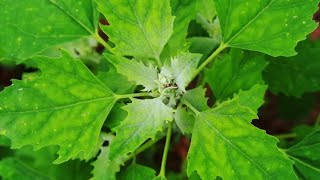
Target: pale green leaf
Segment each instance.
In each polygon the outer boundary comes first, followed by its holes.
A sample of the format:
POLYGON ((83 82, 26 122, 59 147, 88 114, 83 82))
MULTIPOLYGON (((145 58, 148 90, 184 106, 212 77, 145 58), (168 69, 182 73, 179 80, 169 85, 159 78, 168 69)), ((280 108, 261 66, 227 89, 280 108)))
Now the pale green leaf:
POLYGON ((171 67, 175 81, 175 82, 181 90, 185 91, 185 89, 193 79, 192 79, 194 74, 197 69, 198 64, 202 56, 203 55, 198 54, 186 53, 181 53, 176 56, 177 57, 172 58, 171 63, 171 67))
POLYGON ((96 161, 93 162, 92 165, 94 168, 92 172, 93 176, 91 179, 92 180, 116 180, 116 173, 120 171, 120 166, 123 165, 125 159, 125 155, 124 157, 120 157, 116 159, 112 160, 109 159, 110 149, 109 147, 103 147, 102 146, 101 151, 96 161))
POLYGON ((318 25, 312 20, 313 14, 317 11, 319 0, 253 0, 244 2, 239 0, 214 0, 218 16, 220 21, 223 38, 223 41, 227 46, 256 51, 262 52, 274 56, 291 56, 296 55, 294 48, 298 42, 304 40, 308 34, 312 32, 318 25))
POLYGON ((247 90, 257 83, 263 83, 262 76, 262 72, 267 64, 263 56, 255 53, 250 53, 239 50, 233 50, 222 58, 215 61, 212 68, 211 68, 205 72, 205 77, 207 82, 211 88, 215 97, 219 101, 223 101, 231 97, 240 90, 247 90))
POLYGON ((248 90, 246 91, 239 90, 241 91, 238 93, 240 105, 246 107, 250 109, 254 112, 257 113, 259 108, 264 104, 264 98, 267 88, 267 86, 266 85, 256 84, 248 90))
POLYGON ((191 90, 189 90, 184 94, 183 99, 184 100, 191 104, 194 108, 199 111, 204 111, 210 109, 207 102, 208 100, 209 99, 205 97, 206 93, 206 89, 204 89, 200 87, 196 88, 191 90))
POLYGON ((104 121, 116 100, 112 91, 96 78, 84 64, 79 60, 73 59, 64 52, 61 58, 36 57, 32 62, 38 66, 42 73, 40 77, 34 77, 20 81, 13 81, 13 84, 0 93, 0 132, 11 139, 12 143, 12 148, 19 148, 25 145, 33 145, 37 150, 44 146, 57 145, 61 148, 58 150, 59 157, 55 162, 60 163, 68 160, 72 158, 89 159, 94 151, 99 138, 100 131, 104 121))
POLYGON ((117 158, 128 153, 133 152, 143 143, 150 138, 155 139, 157 133, 165 128, 166 123, 173 120, 173 109, 168 107, 162 102, 160 98, 153 99, 147 99, 141 100, 137 99, 133 99, 131 103, 124 107, 128 114, 127 118, 117 127, 113 129, 116 131, 116 137, 112 142, 110 146, 110 159, 112 160, 117 158))
POLYGON ((178 54, 179 51, 182 52, 186 51, 188 49, 189 45, 186 39, 188 33, 187 32, 190 21, 196 17, 196 13, 198 12, 198 9, 194 7, 197 5, 197 0, 171 0, 172 13, 175 17, 173 28, 173 33, 166 46, 165 47, 161 56, 163 58, 178 54))
POLYGON ((98 13, 92 0, 84 0, 80 1, 74 0, 28 0, 24 1, 18 0, 1 0, 0 3, 1 8, 0 15, 1 19, 0 20, 0 59, 23 60, 35 55, 48 48, 59 44, 95 34, 97 29, 98 17, 98 13))
POLYGON ((214 179, 218 176, 224 179, 286 179, 296 179, 292 166, 292 162, 283 155, 277 148, 277 139, 268 135, 263 131, 255 127, 251 123, 252 119, 257 118, 256 114, 252 111, 239 105, 239 99, 235 98, 231 100, 223 102, 213 109, 199 113, 197 116, 193 132, 191 146, 188 155, 188 167, 187 171, 190 176, 196 170, 202 179, 214 179))
POLYGON ((151 168, 138 164, 133 164, 128 167, 128 168, 123 171, 125 172, 120 173, 118 179, 121 180, 144 180, 142 179, 150 180, 156 177, 156 175, 155 177, 156 171, 151 168))
POLYGON ((104 15, 110 24, 110 26, 101 26, 103 30, 109 37, 111 42, 115 43, 115 48, 111 50, 119 55, 125 56, 125 55, 129 56, 151 58, 159 59, 161 52, 168 41, 173 31, 173 25, 174 17, 171 15, 170 0, 164 0, 160 1, 156 0, 139 1, 135 0, 94 0, 97 2, 99 11, 104 15))
POLYGON ((320 159, 320 130, 316 129, 310 133, 306 136, 300 142, 286 150, 286 152, 290 158, 294 161, 295 165, 295 169, 297 173, 301 179, 311 180, 315 180, 319 179, 320 175, 320 163, 319 165, 320 159))
POLYGON ((150 91, 156 89, 158 86, 156 82, 157 79, 158 81, 158 72, 157 68, 152 66, 153 65, 147 66, 142 63, 135 60, 130 60, 123 57, 116 56, 109 54, 105 54, 106 58, 115 66, 118 72, 119 73, 127 77, 129 81, 133 81, 138 85, 142 85, 146 88, 142 91, 150 91))
POLYGON ((195 120, 195 116, 190 112, 186 111, 188 110, 180 104, 177 108, 176 111, 174 115, 174 119, 177 125, 183 134, 191 134, 192 132, 195 120))
POLYGON ((277 93, 282 93, 286 95, 291 96, 301 97, 304 93, 311 92, 315 92, 320 90, 320 53, 320 42, 316 42, 304 41, 298 45, 298 55, 293 57, 287 58, 279 57, 281 58, 269 58, 270 63, 267 67, 264 74, 264 78, 269 85, 272 92, 277 93))

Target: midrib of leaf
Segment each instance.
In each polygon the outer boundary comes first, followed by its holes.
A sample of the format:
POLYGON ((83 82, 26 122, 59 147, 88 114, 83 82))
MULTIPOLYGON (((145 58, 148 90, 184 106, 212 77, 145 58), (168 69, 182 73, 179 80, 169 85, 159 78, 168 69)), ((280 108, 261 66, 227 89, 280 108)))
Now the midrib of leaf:
MULTIPOLYGON (((270 177, 270 175, 258 164, 253 160, 246 154, 243 152, 235 145, 231 142, 225 137, 221 134, 219 130, 214 127, 206 118, 203 118, 208 126, 209 127, 215 131, 218 136, 219 136, 226 142, 236 150, 240 153, 246 158, 250 161, 261 171, 268 177, 270 177)), ((225 114, 221 114, 219 115, 223 115, 225 114)))
POLYGON ((295 161, 296 161, 311 169, 316 171, 320 173, 320 169, 316 167, 314 167, 314 166, 307 163, 300 159, 295 157, 288 154, 287 154, 289 157, 295 161))
MULTIPOLYGON (((261 11, 257 13, 257 15, 244 26, 232 37, 231 38, 227 43, 224 43, 227 45, 233 40, 237 37, 249 26, 263 13, 276 1, 274 0, 270 0, 270 1, 261 11)), ((229 17, 228 19, 229 15, 229 14, 231 10, 231 3, 232 5, 231 1, 233 0, 230 0, 230 4, 228 12, 229 12, 227 18, 228 21, 229 17)), ((225 27, 226 29, 228 28, 226 27, 225 27)), ((219 1, 220 3, 220 0, 219 1)))
POLYGON ((133 12, 138 23, 139 28, 142 30, 143 34, 147 41, 150 48, 152 49, 153 53, 154 54, 156 59, 159 59, 159 55, 157 55, 154 48, 151 44, 150 40, 146 33, 144 28, 142 26, 140 19, 139 19, 135 10, 131 2, 131 0, 128 0, 128 1, 130 5, 130 7, 133 12))
POLYGON ((59 109, 69 108, 80 105, 85 104, 90 104, 88 103, 103 101, 109 99, 116 99, 112 97, 105 97, 103 98, 93 99, 79 102, 65 105, 50 108, 35 110, 18 111, 13 111, 4 113, 0 113, 0 116, 11 114, 21 114, 36 113, 50 111, 61 110, 59 109))
POLYGON ((85 25, 79 20, 66 10, 58 4, 54 1, 56 0, 49 0, 49 2, 56 6, 67 15, 73 20, 77 23, 88 32, 92 35, 96 33, 94 32, 93 32, 85 25))

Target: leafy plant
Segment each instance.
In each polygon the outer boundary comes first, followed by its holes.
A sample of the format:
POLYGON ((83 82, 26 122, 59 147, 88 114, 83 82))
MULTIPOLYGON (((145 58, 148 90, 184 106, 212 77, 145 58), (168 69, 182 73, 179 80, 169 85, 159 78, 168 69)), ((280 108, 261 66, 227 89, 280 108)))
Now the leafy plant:
POLYGON ((0 145, 17 149, 5 155, 0 162, 0 174, 3 179, 89 179, 156 179, 242 179, 316 179, 320 177, 318 137, 320 127, 308 128, 309 135, 297 136, 298 143, 285 149, 277 147, 278 139, 251 124, 253 119, 258 119, 258 110, 264 103, 264 97, 268 87, 272 92, 298 97, 305 93, 319 91, 319 42, 305 41, 299 45, 299 56, 295 50, 297 43, 305 39, 318 25, 311 19, 317 10, 318 0, 253 0, 249 2, 225 0, 79 0, 1 0, 0 62, 19 63, 37 70, 23 74, 22 80, 12 80, 12 85, 4 89, 0 95, 0 145), (172 135, 192 137, 186 160, 186 166, 178 175, 166 168, 172 135), (160 152, 158 142, 165 138, 162 161, 157 164, 140 159, 148 156, 145 152, 160 152), (95 50, 96 42, 105 47, 102 54, 95 50), (101 35, 100 29, 108 36, 108 40, 101 35), (103 15, 108 23, 99 23, 99 19, 103 22, 103 15), (211 89, 214 96, 207 93, 211 89))

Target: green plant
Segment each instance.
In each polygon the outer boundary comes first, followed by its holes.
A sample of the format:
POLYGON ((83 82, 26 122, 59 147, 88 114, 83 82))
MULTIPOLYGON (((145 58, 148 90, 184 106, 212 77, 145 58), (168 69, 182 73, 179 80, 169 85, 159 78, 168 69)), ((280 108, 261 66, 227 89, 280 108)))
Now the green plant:
MULTIPOLYGON (((249 2, 225 0, 161 0, 27 0, 0 0, 1 10, 0 61, 21 63, 38 70, 31 73, 24 73, 22 80, 13 80, 11 86, 4 89, 0 94, 0 143, 17 149, 14 155, 4 158, 0 163, 0 174, 5 179, 85 179, 90 177, 81 174, 91 170, 88 164, 73 159, 91 161, 93 179, 175 179, 188 177, 192 179, 214 179, 218 177, 225 179, 295 179, 299 178, 319 179, 320 171, 314 161, 319 161, 319 148, 308 148, 318 145, 319 128, 311 128, 312 134, 301 138, 301 142, 285 150, 277 147, 278 140, 252 125, 251 121, 258 118, 258 110, 264 103, 264 96, 268 86, 273 92, 296 96, 309 92, 319 91, 320 87, 318 71, 313 58, 305 62, 271 57, 296 55, 295 46, 318 26, 312 19, 319 2, 315 0, 253 0, 249 2), (166 163, 173 133, 192 137, 187 159, 187 170, 179 175, 166 175, 166 163), (164 137, 165 142, 160 170, 157 175, 154 169, 139 164, 138 156, 164 137), (197 37, 187 38, 188 34, 199 33, 188 26, 193 19, 201 25, 207 37, 197 37), (74 40, 91 37, 104 46, 105 52, 100 56, 86 40, 74 40), (110 25, 100 24, 100 28, 110 39, 106 42, 98 33, 99 12, 105 17, 110 25), (206 82, 215 95, 208 97, 215 102, 213 106, 208 106, 206 94, 206 82), (297 82, 288 66, 301 73, 297 82), (312 162, 301 161, 301 157, 308 157, 313 154, 312 162), (62 48, 61 55, 56 56, 58 44, 62 48), (30 156, 34 161, 20 160, 30 156), (90 70, 85 64, 95 64, 90 70), (311 79, 313 83, 300 84, 311 79), (49 164, 54 160, 55 164, 63 164, 59 166, 49 164), (30 145, 39 153, 35 155, 30 145), (306 64, 307 69, 299 69, 306 64), (50 165, 50 171, 44 171, 50 165), (53 156, 57 151, 58 157, 53 156)), ((319 44, 305 41, 300 56, 319 58, 319 44), (304 47, 310 47, 307 52, 304 47)))

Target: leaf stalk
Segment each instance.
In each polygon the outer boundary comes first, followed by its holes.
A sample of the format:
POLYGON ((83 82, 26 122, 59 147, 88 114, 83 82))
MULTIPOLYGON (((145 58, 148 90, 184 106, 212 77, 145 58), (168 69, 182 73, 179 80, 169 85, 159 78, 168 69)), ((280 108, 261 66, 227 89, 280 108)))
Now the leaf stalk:
POLYGON ((170 146, 172 131, 172 122, 170 122, 168 128, 167 134, 166 137, 166 141, 164 150, 162 160, 160 172, 158 176, 159 177, 165 177, 165 174, 167 159, 170 146))

